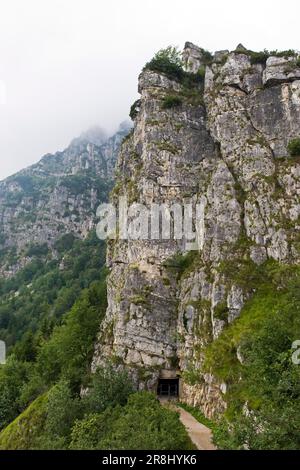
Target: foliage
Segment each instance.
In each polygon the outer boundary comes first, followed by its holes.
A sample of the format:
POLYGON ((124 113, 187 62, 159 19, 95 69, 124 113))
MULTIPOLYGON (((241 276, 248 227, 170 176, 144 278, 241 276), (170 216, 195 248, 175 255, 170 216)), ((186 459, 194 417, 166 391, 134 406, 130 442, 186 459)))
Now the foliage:
POLYGON ((296 138, 292 140, 291 140, 288 145, 288 149, 290 156, 300 156, 300 138, 296 138))
POLYGON ((209 52, 211 51, 206 50, 202 48, 201 47, 202 61, 205 65, 209 65, 211 64, 213 60, 213 55, 209 52))
POLYGON ((60 320, 61 316, 70 309, 80 294, 81 290, 89 286, 94 280, 99 279, 99 273, 105 262, 105 245, 96 236, 94 231, 84 240, 74 240, 73 236, 60 238, 58 259, 45 262, 36 257, 23 269, 18 272, 13 278, 0 280, 0 338, 5 341, 10 352, 14 343, 22 341, 26 332, 32 331, 37 340, 40 335, 44 340, 48 338, 53 328, 60 320))
POLYGON ((49 250, 47 243, 42 243, 44 244, 31 244, 31 245, 28 249, 26 254, 28 257, 39 256, 44 256, 48 254, 49 250))
POLYGON ((282 51, 274 50, 270 52, 270 56, 281 57, 287 58, 291 57, 295 57, 297 54, 295 50, 291 49, 282 51))
POLYGON ((0 367, 0 389, 1 393, 0 400, 0 428, 4 427, 22 411, 29 403, 55 383, 64 378, 69 382, 73 391, 77 390, 88 374, 95 341, 100 322, 104 315, 106 307, 106 296, 105 273, 103 271, 101 280, 93 284, 81 294, 80 298, 68 313, 64 315, 62 324, 56 327, 48 340, 41 339, 39 343, 30 332, 26 334, 22 342, 18 343, 15 349, 18 359, 11 355, 8 359, 7 364, 0 367))
POLYGON ((91 382, 88 393, 83 398, 83 403, 86 411, 93 413, 99 413, 105 410, 108 406, 125 405, 130 394, 133 393, 133 389, 132 384, 126 372, 124 371, 116 371, 112 366, 108 366, 105 368, 98 368, 91 378, 91 382))
POLYGON ((265 49, 262 51, 257 52, 249 50, 240 49, 238 49, 233 52, 243 54, 250 56, 251 64, 261 64, 265 65, 268 58, 271 57, 281 57, 285 58, 294 57, 298 54, 293 50, 277 51, 279 50, 267 51, 269 50, 265 49))
POLYGON ((177 413, 161 406, 156 397, 148 392, 140 392, 134 394, 129 397, 128 402, 123 408, 118 406, 113 409, 109 408, 103 413, 90 416, 83 420, 76 423, 72 432, 72 437, 71 448, 78 449, 135 450, 135 449, 144 450, 188 450, 194 448, 188 437, 186 431, 180 421, 177 413))
POLYGON ((49 391, 46 410, 47 414, 44 429, 39 440, 39 448, 46 449, 63 449, 67 448, 70 442, 70 435, 72 427, 76 419, 83 417, 83 406, 78 396, 73 397, 68 382, 62 380, 49 391))
POLYGON ((142 100, 138 99, 132 105, 130 109, 129 117, 133 120, 137 117, 141 103, 141 101, 142 100))
POLYGON ((73 246, 75 241, 75 237, 74 234, 70 233, 66 233, 68 234, 65 234, 55 242, 54 246, 56 250, 60 253, 67 251, 69 251, 73 246))
POLYGON ((163 98, 162 103, 162 108, 164 109, 168 109, 179 106, 182 104, 182 100, 179 96, 175 95, 167 95, 163 98))
POLYGON ((205 417, 205 416, 201 411, 200 409, 192 406, 188 405, 185 403, 179 402, 179 406, 188 412, 198 421, 202 424, 211 429, 216 429, 216 424, 209 419, 205 417))
POLYGON ((5 366, 0 366, 0 429, 8 425, 22 410, 19 402, 20 398, 21 388, 23 384, 28 378, 30 370, 30 364, 19 361, 13 356, 10 356, 5 366))
POLYGON ((83 292, 80 299, 65 316, 62 325, 55 328, 49 341, 43 344, 38 354, 36 366, 39 373, 46 383, 50 385, 61 377, 66 378, 74 386, 79 385, 84 376, 89 373, 89 367, 93 352, 94 344, 100 322, 104 315, 106 308, 106 286, 104 281, 90 285, 89 289, 83 292))
POLYGON ((176 79, 180 81, 184 78, 183 62, 182 61, 181 55, 177 48, 169 45, 166 49, 162 49, 156 53, 153 59, 145 65, 144 69, 149 69, 156 72, 160 73, 164 73, 168 78, 172 79, 176 79))
POLYGON ((296 266, 283 266, 275 262, 268 262, 263 265, 262 271, 264 275, 255 287, 256 291, 244 307, 240 317, 233 322, 206 350, 206 368, 221 380, 227 383, 228 390, 225 397, 228 405, 226 416, 227 421, 221 422, 214 439, 218 446, 224 448, 281 449, 300 448, 299 434, 295 431, 299 426, 300 400, 300 368, 292 363, 292 352, 291 348, 293 341, 300 338, 300 296, 299 291, 300 269, 296 266), (249 411, 245 415, 245 405, 249 411), (242 362, 238 358, 238 352, 242 362))
POLYGON ((175 273, 178 279, 185 273, 190 269, 194 262, 195 258, 195 254, 191 251, 189 253, 183 254, 180 253, 176 254, 164 262, 164 266, 171 272, 175 273))
POLYGON ((44 427, 46 418, 47 394, 46 394, 39 397, 6 428, 0 433, 0 450, 23 450, 39 448, 39 440, 44 427))
POLYGON ((264 51, 256 52, 251 51, 250 58, 251 56, 251 64, 263 64, 265 65, 267 60, 270 56, 270 55, 269 51, 265 50, 264 51))

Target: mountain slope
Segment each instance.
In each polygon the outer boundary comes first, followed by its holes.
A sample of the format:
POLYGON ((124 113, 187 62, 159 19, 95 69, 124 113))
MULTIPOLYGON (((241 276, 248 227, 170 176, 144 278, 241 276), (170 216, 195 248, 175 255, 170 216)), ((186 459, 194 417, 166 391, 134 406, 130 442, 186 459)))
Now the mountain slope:
MULTIPOLYGON (((134 130, 123 141, 117 162, 116 181, 110 200, 117 204, 120 196, 126 197, 129 203, 141 203, 148 209, 153 204, 163 204, 163 213, 174 203, 198 205, 197 236, 193 245, 186 232, 184 238, 160 237, 127 241, 117 229, 117 237, 108 241, 107 264, 109 268, 106 303, 104 273, 100 282, 91 284, 67 314, 68 295, 63 294, 61 323, 54 328, 38 328, 33 338, 25 337, 17 343, 7 364, 0 371, 0 416, 5 426, 32 401, 50 389, 51 402, 45 414, 38 401, 19 416, 32 422, 42 414, 45 421, 39 445, 54 448, 151 448, 178 448, 189 445, 174 416, 165 416, 153 395, 165 381, 179 381, 180 398, 200 420, 203 413, 212 426, 217 447, 228 449, 299 449, 300 369, 294 358, 293 342, 300 339, 299 292, 300 136, 299 55, 294 51, 254 53, 239 45, 235 51, 217 51, 214 55, 188 42, 182 59, 172 47, 161 51, 146 65, 139 78, 140 99, 132 106, 131 115, 135 120, 134 130), (166 418, 173 423, 165 429, 166 418), (131 438, 127 428, 136 430, 131 438)), ((72 289, 72 280, 81 287, 100 271, 90 258, 104 247, 90 234, 90 238, 75 241, 65 237, 48 244, 58 263, 49 278, 42 273, 41 289, 51 298, 51 289, 61 267, 67 289, 72 289), (88 248, 83 271, 75 253, 88 248)), ((18 434, 18 419, 0 433, 0 447, 21 446, 28 430, 18 434)), ((6 316, 16 302, 9 292, 16 292, 18 277, 4 282, 5 297, 10 302, 6 316), (5 288, 7 282, 15 283, 12 290, 5 288)), ((44 318, 51 317, 60 304, 48 302, 44 318)), ((39 288, 33 283, 17 293, 16 298, 39 288)), ((46 255, 41 247, 30 247, 43 260, 46 255)), ((152 225, 143 221, 142 228, 152 225)))
POLYGON ((4 277, 10 277, 27 264, 35 253, 47 255, 49 250, 55 257, 55 242, 67 233, 72 233, 77 237, 84 239, 95 223, 95 212, 99 203, 106 200, 113 183, 114 168, 120 143, 129 130, 128 125, 124 124, 115 135, 107 139, 100 129, 92 129, 73 140, 68 148, 53 155, 46 155, 36 164, 0 182, 0 274, 4 277))
POLYGON ((101 129, 93 128, 72 141, 67 149, 54 155, 46 155, 36 164, 0 182, 0 229, 1 235, 0 266, 0 335, 9 350, 16 342, 35 334, 42 327, 50 333, 54 325, 59 322, 62 315, 69 310, 80 295, 81 290, 88 287, 90 283, 98 279, 105 260, 105 245, 99 241, 93 231, 97 205, 107 200, 114 178, 114 168, 120 143, 129 130, 128 125, 123 124, 115 135, 107 139, 101 129))

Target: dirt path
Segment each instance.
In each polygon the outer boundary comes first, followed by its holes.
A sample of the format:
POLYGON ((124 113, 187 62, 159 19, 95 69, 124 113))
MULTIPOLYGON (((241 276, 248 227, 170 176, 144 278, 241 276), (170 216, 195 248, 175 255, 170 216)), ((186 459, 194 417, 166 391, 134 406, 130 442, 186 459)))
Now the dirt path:
POLYGON ((211 430, 196 420, 191 414, 180 407, 176 407, 176 411, 178 411, 180 415, 180 420, 185 427, 188 433, 190 438, 199 450, 216 450, 216 449, 212 442, 212 434, 211 430))
POLYGON ((165 406, 170 407, 178 412, 180 416, 180 420, 185 427, 191 440, 196 446, 198 450, 216 450, 216 448, 212 442, 212 433, 210 429, 195 419, 191 414, 175 404, 176 403, 169 403, 165 401, 160 402, 165 406))

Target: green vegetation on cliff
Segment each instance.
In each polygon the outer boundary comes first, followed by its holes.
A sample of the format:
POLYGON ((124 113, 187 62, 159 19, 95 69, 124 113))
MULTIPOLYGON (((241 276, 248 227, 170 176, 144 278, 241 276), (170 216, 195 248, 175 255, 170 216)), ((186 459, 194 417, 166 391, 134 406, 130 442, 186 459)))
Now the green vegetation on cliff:
POLYGON ((90 449, 133 450, 173 450, 188 450, 194 448, 177 413, 162 406, 154 395, 148 392, 141 392, 135 393, 126 374, 117 372, 110 367, 106 369, 99 369, 93 378, 89 393, 81 398, 72 391, 67 381, 62 380, 52 387, 48 393, 39 397, 6 428, 0 434, 0 449, 4 450, 19 449, 75 449, 86 450, 90 449))
POLYGON ((227 391, 224 397, 228 407, 223 421, 215 434, 216 443, 222 448, 279 449, 300 449, 299 431, 300 425, 300 367, 292 361, 293 352, 292 343, 300 338, 300 270, 298 266, 281 265, 275 262, 268 262, 257 268, 256 273, 252 272, 253 279, 256 279, 254 294, 244 307, 239 318, 224 330, 221 334, 206 350, 206 369, 227 385, 227 391))

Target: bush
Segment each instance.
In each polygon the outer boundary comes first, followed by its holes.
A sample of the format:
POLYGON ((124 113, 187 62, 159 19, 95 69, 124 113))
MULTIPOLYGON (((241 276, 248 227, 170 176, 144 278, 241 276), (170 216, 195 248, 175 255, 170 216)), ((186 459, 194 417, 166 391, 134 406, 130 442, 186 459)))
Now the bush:
POLYGON ((281 57, 285 58, 294 57, 297 55, 295 50, 291 49, 283 51, 281 51, 275 50, 270 52, 270 56, 281 57))
POLYGON ((113 407, 117 405, 125 405, 130 394, 132 394, 134 390, 131 382, 126 371, 116 371, 112 366, 108 366, 105 368, 98 368, 96 372, 92 376, 88 394, 84 396, 83 401, 86 413, 99 413, 103 411, 108 407, 113 407))
POLYGON ((141 100, 139 99, 135 101, 132 106, 131 106, 129 115, 132 120, 133 120, 137 117, 141 103, 141 100))
POLYGON ((164 73, 168 78, 172 79, 176 79, 180 81, 183 79, 185 73, 183 69, 183 64, 180 52, 174 46, 170 46, 165 49, 162 49, 158 52, 156 54, 152 60, 145 65, 144 69, 148 69, 160 73, 164 73))
POLYGON ((209 65, 211 64, 213 60, 213 55, 210 53, 211 52, 202 48, 201 50, 202 54, 202 62, 207 65, 209 65))
POLYGON ((104 413, 96 415, 92 415, 81 421, 77 421, 72 432, 72 437, 71 448, 76 449, 137 450, 189 450, 194 448, 190 440, 184 427, 181 423, 179 419, 178 413, 161 406, 156 397, 152 394, 148 392, 141 392, 133 394, 129 397, 127 405, 123 408, 119 406, 113 409, 107 409, 104 413))
POLYGON ((179 280, 183 274, 192 266, 195 260, 195 252, 191 251, 185 254, 179 253, 178 253, 174 255, 165 261, 164 264, 165 268, 176 275, 179 280))
POLYGON ((69 384, 66 381, 62 380, 49 391, 48 396, 48 400, 46 409, 47 413, 44 430, 40 438, 39 447, 45 449, 64 449, 68 447, 70 439, 71 429, 76 419, 82 418, 83 414, 83 408, 79 397, 73 397, 69 384))
POLYGON ((300 138, 296 138, 292 140, 291 140, 288 145, 288 149, 290 156, 300 156, 300 138))
POLYGON ((60 253, 71 250, 71 249, 73 246, 76 238, 75 238, 74 234, 70 233, 64 235, 55 242, 54 247, 59 253, 60 253))
POLYGON ((182 104, 182 100, 179 96, 173 95, 168 95, 164 97, 162 104, 162 108, 164 109, 168 109, 179 106, 182 104))
POLYGON ((19 361, 12 355, 8 359, 5 365, 0 366, 0 429, 1 429, 8 425, 22 410, 19 404, 21 389, 22 385, 27 378, 30 372, 30 364, 19 361))
POLYGON ((251 60, 251 64, 261 64, 265 65, 267 60, 270 56, 270 53, 266 50, 259 52, 251 52, 250 56, 251 60))
POLYGON ((49 250, 47 243, 42 243, 44 244, 33 244, 29 247, 27 252, 26 255, 30 257, 35 256, 40 257, 38 256, 43 256, 48 254, 49 250))

